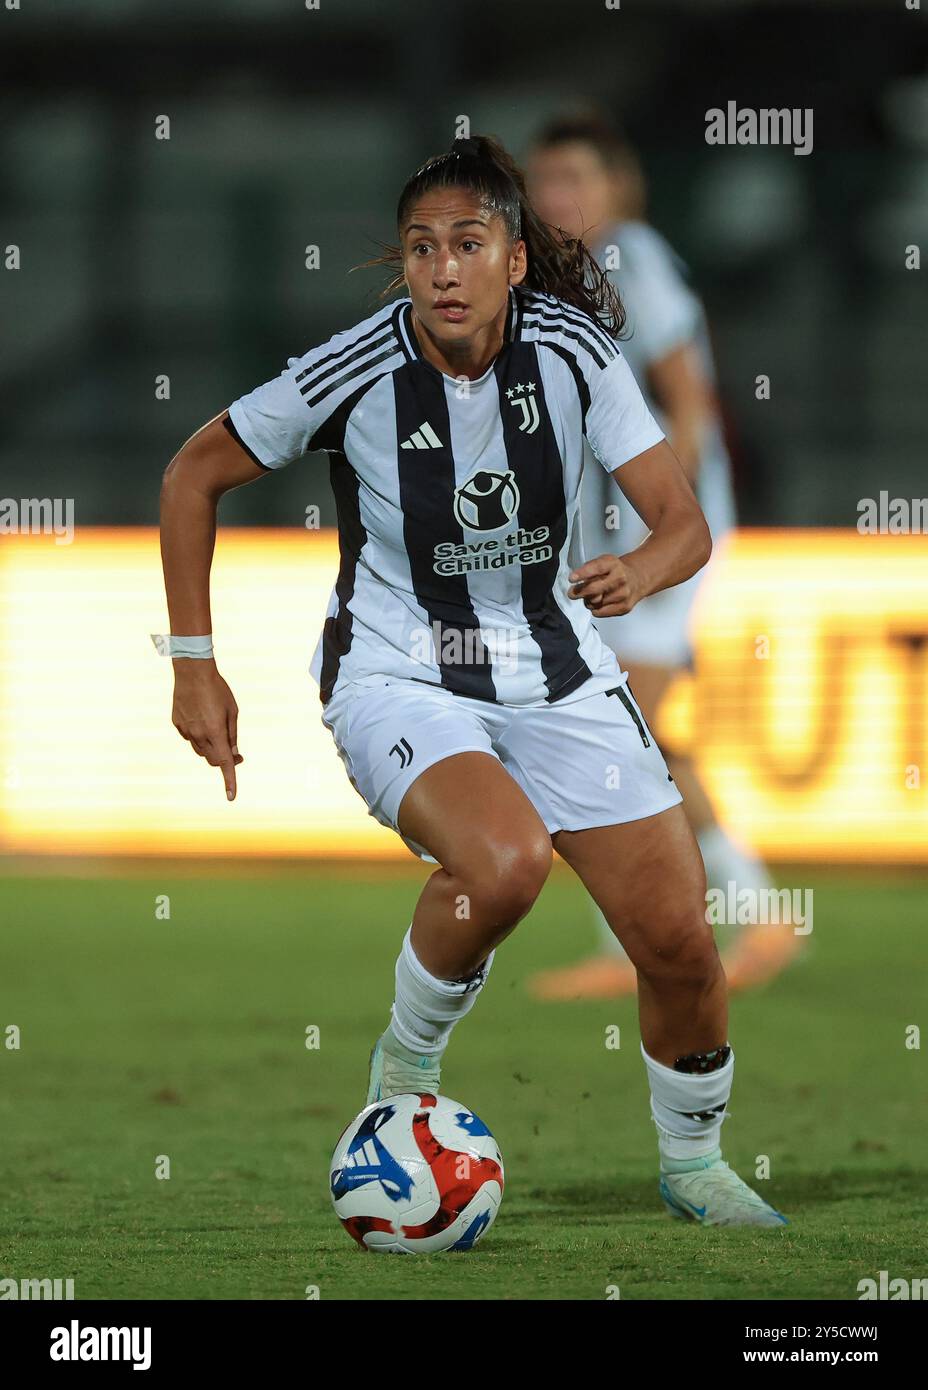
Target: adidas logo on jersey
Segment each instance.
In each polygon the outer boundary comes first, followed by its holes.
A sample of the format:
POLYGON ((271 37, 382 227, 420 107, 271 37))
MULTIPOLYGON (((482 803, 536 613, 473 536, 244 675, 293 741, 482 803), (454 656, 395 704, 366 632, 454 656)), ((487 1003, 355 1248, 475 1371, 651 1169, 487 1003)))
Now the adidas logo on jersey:
POLYGON ((440 448, 444 447, 441 441, 429 423, 425 421, 407 440, 402 442, 401 449, 419 449, 440 448))

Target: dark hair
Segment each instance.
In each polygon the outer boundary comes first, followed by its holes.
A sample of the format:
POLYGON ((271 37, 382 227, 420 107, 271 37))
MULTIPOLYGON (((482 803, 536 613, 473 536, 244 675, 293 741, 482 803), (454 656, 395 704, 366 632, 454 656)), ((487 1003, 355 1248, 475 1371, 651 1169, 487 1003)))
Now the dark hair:
MULTIPOLYGON (((409 209, 422 195, 436 188, 461 187, 473 193, 488 210, 502 218, 511 241, 522 239, 526 244, 527 272, 522 283, 526 288, 551 294, 591 315, 616 337, 622 333, 627 318, 619 295, 580 238, 573 238, 539 218, 527 196, 523 174, 501 142, 488 135, 456 140, 448 152, 431 158, 410 177, 399 196, 396 217, 399 236, 409 209)), ((383 246, 383 254, 363 263, 364 267, 383 265, 397 272, 380 296, 385 298, 404 284, 402 245, 383 246)))
POLYGON ((644 176, 638 156, 619 123, 604 108, 594 105, 586 105, 562 112, 547 122, 538 132, 532 142, 532 149, 545 150, 569 143, 581 143, 590 146, 596 153, 604 167, 611 172, 623 174, 627 180, 630 194, 628 216, 639 218, 644 215, 646 202, 644 176))

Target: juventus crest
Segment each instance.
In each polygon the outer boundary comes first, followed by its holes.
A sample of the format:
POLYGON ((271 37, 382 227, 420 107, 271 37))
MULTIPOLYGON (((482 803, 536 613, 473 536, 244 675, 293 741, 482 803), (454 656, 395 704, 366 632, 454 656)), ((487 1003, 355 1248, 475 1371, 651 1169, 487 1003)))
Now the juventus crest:
POLYGON ((534 382, 519 383, 514 387, 507 390, 506 395, 513 408, 521 408, 522 418, 519 424, 519 430, 526 433, 534 433, 540 423, 538 408, 534 393, 536 388, 534 382))

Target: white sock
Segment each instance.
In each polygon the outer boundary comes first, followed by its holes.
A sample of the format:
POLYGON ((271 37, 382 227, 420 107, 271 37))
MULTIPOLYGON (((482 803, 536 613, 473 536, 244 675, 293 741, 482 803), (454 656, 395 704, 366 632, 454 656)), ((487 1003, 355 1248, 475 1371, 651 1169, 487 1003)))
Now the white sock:
POLYGON ((745 888, 759 891, 772 885, 772 881, 762 861, 749 849, 743 849, 734 842, 720 825, 714 824, 703 828, 697 835, 698 844, 704 860, 708 882, 711 887, 725 889, 730 881, 734 881, 738 889, 745 888))
POLYGON ((732 1086, 734 1063, 733 1050, 724 1066, 715 1071, 703 1074, 680 1073, 650 1057, 641 1043, 641 1051, 647 1070, 651 1094, 651 1113, 658 1130, 660 1159, 683 1160, 703 1157, 719 1147, 721 1126, 727 1115, 727 1106, 732 1086))
POLYGON ((430 974, 420 962, 411 946, 411 926, 405 935, 396 966, 396 993, 392 1011, 391 1028, 398 1042, 419 1055, 439 1055, 444 1051, 453 1027, 473 1006, 489 972, 495 952, 491 953, 470 979, 462 981, 440 980, 430 974))

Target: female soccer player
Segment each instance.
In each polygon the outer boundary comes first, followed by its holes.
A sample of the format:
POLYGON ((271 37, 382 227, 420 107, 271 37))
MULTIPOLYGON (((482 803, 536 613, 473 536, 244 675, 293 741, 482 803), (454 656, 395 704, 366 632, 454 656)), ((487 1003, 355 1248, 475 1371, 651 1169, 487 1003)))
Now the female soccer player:
POLYGON ((616 342, 622 306, 602 276, 588 288, 589 256, 578 241, 566 245, 534 214, 518 167, 498 142, 478 136, 429 161, 406 182, 397 209, 398 247, 388 256, 408 294, 300 357, 195 434, 166 469, 162 509, 163 558, 175 660, 174 724, 235 792, 237 706, 211 655, 208 579, 219 495, 317 449, 328 451, 338 512, 341 563, 311 670, 319 684, 324 722, 368 811, 436 867, 420 898, 399 954, 391 1021, 371 1053, 368 1103, 406 1092, 439 1093, 440 1061, 454 1026, 477 1003, 497 947, 532 906, 550 870, 553 844, 606 913, 639 971, 642 1047, 659 1141, 662 1197, 673 1214, 708 1224, 782 1225, 785 1219, 742 1182, 721 1158, 720 1133, 732 1082, 725 980, 705 913, 704 868, 676 788, 614 655, 596 634, 591 616, 627 613, 643 596, 683 581, 707 561, 711 546, 706 522, 676 458, 653 419, 616 342), (651 535, 631 558, 606 555, 575 565, 573 546, 584 438, 650 525, 651 535))
MULTIPOLYGON (((687 282, 684 267, 664 238, 644 220, 644 181, 634 150, 605 116, 593 111, 554 119, 536 136, 527 166, 528 195, 540 217, 578 237, 586 233, 590 251, 620 295, 631 328, 623 353, 693 486, 716 544, 734 526, 735 514, 729 462, 715 397, 715 370, 703 306, 687 282)), ((674 678, 693 663, 689 628, 694 600, 702 573, 676 586, 647 596, 625 615, 595 618, 598 633, 617 655, 649 723, 655 724, 657 708, 674 678)), ((754 854, 738 845, 720 824, 691 759, 678 753, 667 757, 713 886, 726 890, 729 882, 760 892, 772 886, 766 870, 754 854)), ((532 981, 533 991, 545 998, 612 997, 636 990, 637 976, 601 912, 597 914, 601 948, 595 956, 567 969, 546 972, 532 981)), ((584 547, 592 551, 635 550, 649 530, 603 472, 585 467, 580 506, 584 547)), ((776 975, 798 951, 800 940, 788 925, 755 925, 737 928, 723 961, 730 991, 761 983, 776 975)))

